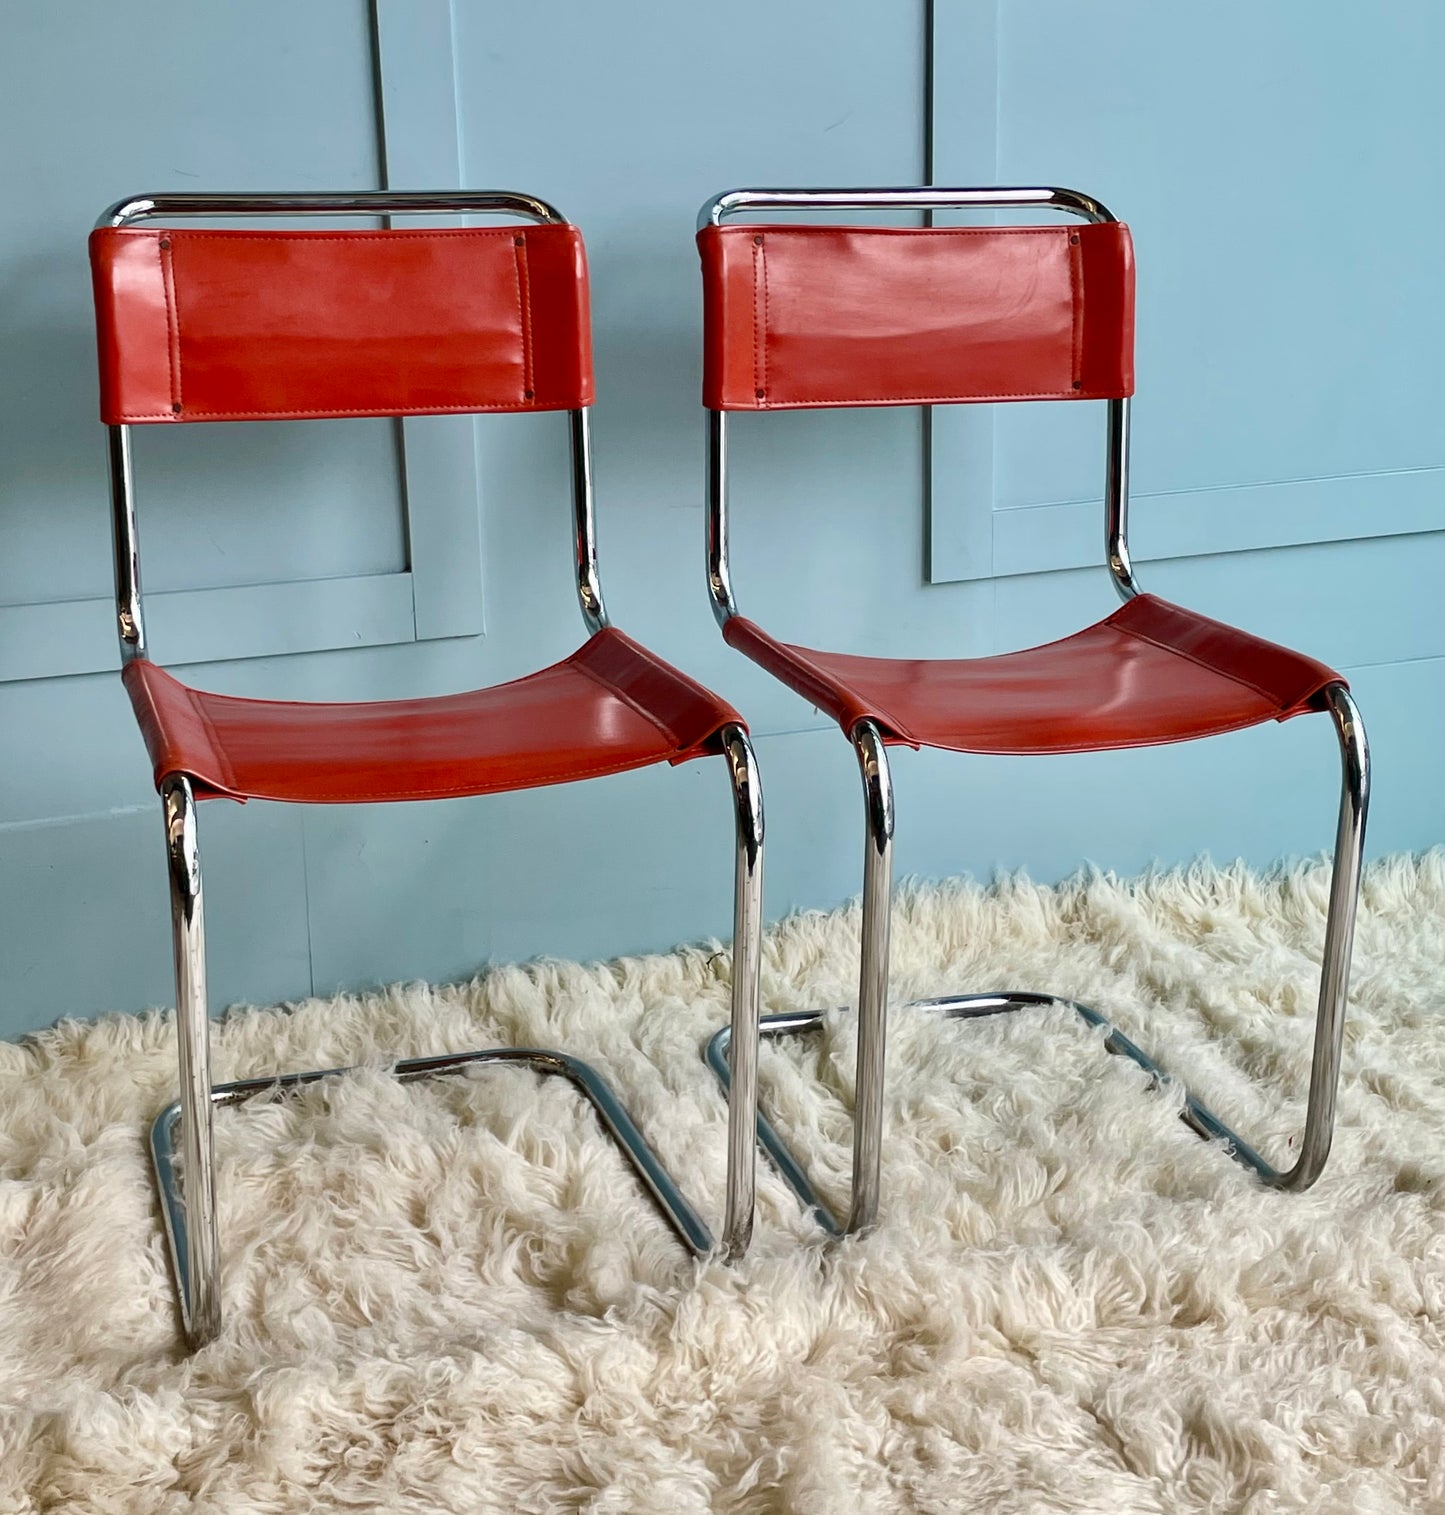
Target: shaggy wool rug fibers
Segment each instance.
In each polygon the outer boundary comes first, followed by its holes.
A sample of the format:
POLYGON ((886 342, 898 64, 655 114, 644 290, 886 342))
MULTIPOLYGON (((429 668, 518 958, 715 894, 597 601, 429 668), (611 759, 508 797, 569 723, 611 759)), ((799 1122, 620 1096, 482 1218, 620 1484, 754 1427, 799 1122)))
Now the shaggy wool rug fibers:
MULTIPOLYGON (((0 1052, 0 1503, 4 1511, 585 1511, 597 1515, 894 1512, 1421 1512, 1445 1506, 1445 854, 1375 864, 1366 875, 1334 1157, 1321 1183, 1300 1197, 1272 1193, 1177 1121, 1177 1095, 1159 1091, 1062 1007, 961 1025, 901 1008, 892 1014, 882 1226, 871 1236, 828 1247, 777 1178, 763 1168, 756 1244, 740 1267, 685 1256, 581 1100, 563 1082, 508 1068, 403 1088, 379 1071, 387 1057, 505 1044, 563 1045, 607 1072, 669 1167, 716 1223, 723 1189, 725 1107, 698 1052, 728 1011, 728 957, 705 948, 587 968, 562 962, 493 970, 469 984, 231 1013, 214 1035, 219 1078, 364 1061, 375 1069, 219 1118, 226 1327, 220 1341, 184 1355, 144 1144, 144 1125, 173 1092, 173 1024, 161 1015, 68 1024, 0 1052)), ((1096 1005, 1276 1158, 1299 1130, 1329 877, 1319 866, 1266 877, 1241 869, 923 890, 900 899, 893 934, 897 1000, 965 988, 1040 987, 1096 1005)), ((836 1014, 822 1035, 766 1048, 763 1085, 779 1127, 840 1206, 850 1159, 852 1017, 836 1014)), ((857 910, 787 920, 767 937, 763 991, 768 1010, 846 1002, 854 990, 857 910)))

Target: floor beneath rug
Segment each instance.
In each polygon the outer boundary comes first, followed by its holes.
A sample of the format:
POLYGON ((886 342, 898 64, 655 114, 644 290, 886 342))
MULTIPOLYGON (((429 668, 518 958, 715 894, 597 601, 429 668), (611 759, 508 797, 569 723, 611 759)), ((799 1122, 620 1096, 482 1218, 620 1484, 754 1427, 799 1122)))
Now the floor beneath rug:
MULTIPOLYGON (((1445 1511, 1445 853, 1375 863, 1365 877, 1334 1155, 1320 1184, 1299 1197, 1269 1191, 1177 1121, 1177 1106, 1065 1009, 959 1024, 907 1010, 891 1018, 883 1225, 871 1236, 828 1246, 784 1186, 764 1169, 755 1248, 740 1267, 688 1257, 573 1090, 517 1069, 402 1087, 379 1071, 386 1059, 494 1045, 564 1046, 607 1074, 668 1167, 715 1226, 722 1204, 725 1109, 700 1050, 728 1013, 728 958, 706 947, 598 966, 552 963, 492 970, 471 984, 231 1013, 214 1037, 220 1079, 360 1061, 373 1069, 220 1117, 218 1143, 227 1326, 218 1343, 185 1357, 144 1143, 146 1122, 174 1095, 174 1028, 164 1016, 66 1024, 23 1045, 0 1044, 0 1509, 191 1510, 589 1511, 593 1515, 844 1515, 853 1511, 1126 1512, 1445 1511)), ((1300 1131, 1329 875, 1317 866, 1275 876, 1234 869, 908 892, 895 912, 893 994, 898 1001, 964 989, 1043 988, 1096 1007, 1279 1163, 1300 1131)), ((837 1208, 843 1208, 850 1156, 852 1017, 834 1014, 819 1037, 764 1049, 764 1093, 779 1129, 837 1208)), ((789 919, 767 937, 765 1010, 848 1003, 856 989, 857 911, 789 919)))

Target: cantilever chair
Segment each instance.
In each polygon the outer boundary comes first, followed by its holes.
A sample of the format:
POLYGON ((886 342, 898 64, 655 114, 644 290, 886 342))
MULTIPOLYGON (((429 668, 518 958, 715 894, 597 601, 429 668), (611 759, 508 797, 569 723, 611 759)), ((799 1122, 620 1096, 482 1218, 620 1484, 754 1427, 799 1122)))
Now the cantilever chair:
MULTIPOLYGON (((887 747, 895 745, 1017 755, 1117 749, 1194 739, 1314 711, 1329 712, 1338 739, 1343 777, 1305 1128, 1296 1162, 1279 1171, 1188 1095, 1181 1116, 1201 1136, 1217 1139, 1270 1186, 1302 1190, 1318 1178, 1330 1147, 1368 792, 1368 751, 1361 719, 1343 678, 1318 662, 1140 591, 1127 546, 1129 407, 1133 387, 1134 279, 1130 233, 1097 199, 1051 187, 968 189, 736 190, 706 203, 697 222, 704 288, 704 403, 709 413, 707 575, 713 607, 725 640, 835 719, 855 748, 865 795, 866 832, 851 1210, 841 1228, 771 1126, 760 1116, 759 1141, 825 1229, 855 1231, 873 1223, 879 1207, 894 807, 887 747), (1097 400, 1105 402, 1104 558, 1123 607, 1093 626, 1052 644, 987 658, 916 660, 847 655, 784 643, 738 613, 729 567, 726 418, 730 411, 1023 400, 1097 400), (909 211, 1012 208, 1057 209, 1087 224, 933 228, 723 223, 740 213, 859 209, 909 211)), ((1038 991, 1006 991, 921 1001, 948 1017, 973 1018, 1062 1001, 1038 991)), ((820 1012, 763 1018, 764 1036, 815 1030, 820 1012)), ((1163 1080, 1165 1071, 1110 1027, 1104 1044, 1163 1080)), ((726 1087, 729 1034, 723 1029, 709 1044, 708 1059, 726 1087)), ((1091 1025, 1107 1024, 1089 1007, 1065 1000, 1091 1025)))
MULTIPOLYGON (((197 801, 219 797, 313 803, 415 800, 500 792, 577 780, 714 753, 724 757, 735 803, 734 1076, 723 1250, 744 1251, 752 1228, 759 937, 763 822, 758 775, 745 725, 732 708, 609 625, 597 570, 588 408, 593 394, 587 277, 582 237, 556 210, 531 196, 499 192, 157 196, 122 201, 104 214, 90 241, 98 325, 102 418, 109 427, 118 622, 124 681, 150 753, 163 810, 171 888, 181 1097, 154 1122, 152 1149, 185 1330, 197 1347, 221 1329, 220 1261, 213 1172, 213 1107, 324 1078, 332 1069, 211 1086, 197 801), (365 704, 300 704, 233 698, 189 688, 149 659, 143 620, 129 427, 211 421, 563 410, 569 416, 577 594, 589 639, 565 661, 509 683, 452 696, 365 704), (138 221, 203 216, 411 215, 504 215, 512 224, 482 229, 236 230, 138 228, 138 221)), ((496 1048, 397 1063, 398 1078, 418 1079, 485 1062, 520 1063, 570 1080, 586 1096, 683 1242, 702 1255, 714 1240, 599 1074, 564 1051, 496 1048)))

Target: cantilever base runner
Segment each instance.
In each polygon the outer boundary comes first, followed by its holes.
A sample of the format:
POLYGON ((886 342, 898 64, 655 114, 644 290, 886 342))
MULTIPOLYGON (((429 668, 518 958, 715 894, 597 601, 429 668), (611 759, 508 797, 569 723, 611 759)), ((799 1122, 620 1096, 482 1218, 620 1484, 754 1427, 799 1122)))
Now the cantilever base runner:
MULTIPOLYGON (((607 1082, 590 1064, 561 1051, 525 1048, 496 1048, 398 1061, 390 1068, 394 1077, 404 1082, 460 1073, 476 1064, 519 1064, 539 1073, 567 1078, 588 1099, 608 1133, 625 1154, 666 1220, 693 1255, 705 1256, 715 1248, 711 1232, 668 1173, 607 1082)), ((186 1210, 176 1162, 176 1137, 181 1108, 178 1100, 165 1108, 151 1126, 150 1146, 186 1335, 191 1336, 194 1311, 194 1285, 187 1266, 186 1210)), ((276 1077, 258 1077, 211 1087, 212 1106, 240 1105, 262 1093, 285 1093, 356 1069, 332 1068, 276 1077)))
MULTIPOLYGON (((1150 1075, 1153 1088, 1177 1082, 1171 1075, 1093 1009, 1072 1000, 1033 991, 1002 991, 949 996, 909 1002, 906 1008, 938 1011, 947 1019, 975 1019, 1008 1013, 1016 1010, 1059 1005, 1072 1009, 1087 1025, 1106 1029, 1105 1050, 1128 1058, 1150 1075)), ((786 1183, 826 1233, 840 1237, 846 1230, 812 1186, 806 1173, 760 1109, 757 1120, 758 1142, 786 1183)), ((1284 1176, 1187 1091, 1179 1119, 1205 1140, 1222 1140, 1236 1161, 1256 1172, 1267 1184, 1278 1185, 1284 1176)), ((764 1038, 807 1033, 821 1029, 826 1011, 810 1010, 762 1017, 760 1029, 764 1038)), ((724 1026, 709 1041, 704 1055, 726 1094, 730 1086, 729 1054, 730 1029, 724 1026)))

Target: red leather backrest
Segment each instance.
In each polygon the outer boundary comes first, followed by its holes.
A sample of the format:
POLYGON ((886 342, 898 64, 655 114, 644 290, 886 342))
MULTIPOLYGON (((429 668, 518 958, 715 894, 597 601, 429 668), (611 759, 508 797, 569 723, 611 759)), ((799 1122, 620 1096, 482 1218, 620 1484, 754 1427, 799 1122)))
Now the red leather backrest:
POLYGON ((100 229, 90 239, 99 342, 102 419, 111 424, 564 409, 590 405, 593 395, 587 274, 582 239, 570 224, 478 229, 311 231, 100 229))
POLYGON ((1121 398, 1133 392, 1134 278, 1131 238, 1125 224, 1108 223, 1074 226, 930 229, 755 225, 709 226, 698 234, 704 282, 704 405, 723 410, 1051 399, 1121 398))

